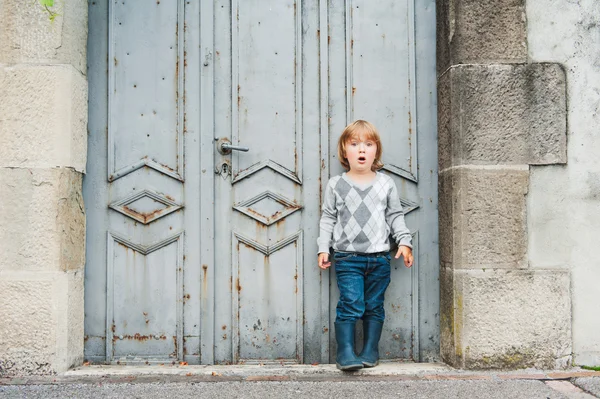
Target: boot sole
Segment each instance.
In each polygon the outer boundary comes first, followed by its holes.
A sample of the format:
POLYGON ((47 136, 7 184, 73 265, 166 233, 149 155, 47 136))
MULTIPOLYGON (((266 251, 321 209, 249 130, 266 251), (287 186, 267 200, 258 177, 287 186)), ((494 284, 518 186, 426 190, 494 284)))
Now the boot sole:
POLYGON ((343 366, 342 366, 338 363, 336 363, 336 367, 341 370, 344 371, 353 371, 361 369, 364 367, 362 363, 358 364, 354 364, 343 366))
POLYGON ((363 363, 362 361, 364 367, 366 368, 370 368, 374 367, 378 365, 378 362, 372 363, 368 363, 363 361, 363 363))

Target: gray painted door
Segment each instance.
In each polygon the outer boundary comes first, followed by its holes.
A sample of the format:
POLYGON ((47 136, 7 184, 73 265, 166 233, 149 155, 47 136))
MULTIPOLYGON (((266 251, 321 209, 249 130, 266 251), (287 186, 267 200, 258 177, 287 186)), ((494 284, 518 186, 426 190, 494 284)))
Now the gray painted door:
POLYGON ((200 310, 201 196, 200 177, 200 131, 196 117, 199 105, 197 95, 186 96, 186 89, 197 93, 199 73, 189 73, 189 60, 198 60, 198 9, 182 0, 155 2, 112 1, 89 3, 88 77, 89 81, 89 136, 88 167, 84 188, 87 216, 87 250, 85 300, 85 356, 91 360, 105 360, 109 362, 161 362, 188 359, 199 361, 200 310))
POLYGON ((181 362, 209 364, 250 363, 307 363, 335 361, 335 341, 332 327, 337 296, 333 271, 321 273, 315 263, 321 191, 330 175, 342 172, 334 149, 345 123, 360 117, 373 121, 382 134, 386 172, 395 178, 407 212, 407 221, 415 237, 416 265, 408 271, 395 261, 386 307, 388 317, 380 346, 385 359, 431 360, 438 358, 438 294, 436 132, 435 119, 434 2, 406 0, 400 2, 271 0, 159 1, 89 2, 89 160, 84 189, 88 219, 85 305, 86 359, 119 363, 181 362), (245 147, 250 151, 220 151, 222 143, 245 147))
MULTIPOLYGON (((407 224, 413 234, 415 265, 410 269, 405 268, 400 260, 392 261, 392 281, 386 293, 386 320, 380 344, 380 354, 387 359, 409 359, 424 361, 437 359, 439 348, 438 310, 439 306, 437 230, 437 167, 435 73, 435 2, 410 0, 374 2, 366 0, 330 1, 328 10, 329 32, 328 62, 329 88, 328 95, 329 113, 329 138, 322 138, 322 147, 329 146, 330 176, 342 172, 335 149, 339 135, 348 121, 363 119, 373 122, 381 134, 383 150, 384 171, 395 179, 405 211, 407 224)), ((337 290, 334 283, 330 294, 330 328, 333 328, 337 290)), ((359 327, 357 342, 358 348, 362 347, 359 327)), ((332 334, 330 347, 335 348, 335 340, 332 334)))

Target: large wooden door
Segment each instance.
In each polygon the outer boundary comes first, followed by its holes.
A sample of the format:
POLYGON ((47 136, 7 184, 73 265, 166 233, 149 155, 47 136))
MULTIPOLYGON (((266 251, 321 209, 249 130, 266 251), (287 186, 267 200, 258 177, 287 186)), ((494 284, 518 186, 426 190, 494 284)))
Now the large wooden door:
POLYGON ((408 271, 395 262, 386 310, 388 317, 382 341, 382 356, 388 359, 431 360, 438 356, 437 221, 435 125, 434 2, 415 5, 412 0, 378 3, 364 1, 238 0, 144 2, 140 1, 90 2, 88 59, 90 91, 90 128, 88 172, 83 183, 88 221, 85 307, 86 359, 122 363, 183 361, 206 364, 253 363, 309 363, 334 361, 333 317, 337 294, 333 272, 322 272, 316 266, 316 242, 322 189, 330 175, 342 172, 334 152, 337 138, 348 121, 363 117, 374 123, 383 134, 385 172, 395 178, 407 212, 407 222, 415 236, 416 266, 408 271), (248 151, 222 151, 223 143, 248 148, 248 151))
POLYGON ((199 362, 201 250, 205 240, 201 233, 201 200, 204 188, 200 184, 200 127, 198 122, 199 82, 198 68, 190 71, 190 62, 198 63, 198 5, 180 0, 154 2, 110 0, 89 3, 88 77, 89 81, 89 138, 88 165, 84 188, 87 216, 87 237, 85 303, 85 357, 91 360, 113 362, 163 362, 187 359, 191 362, 199 362))
MULTIPOLYGON (((305 105, 305 79, 315 86, 316 74, 306 67, 303 56, 310 57, 313 64, 316 51, 305 52, 301 33, 311 24, 301 12, 301 2, 292 0, 270 1, 215 1, 214 52, 214 107, 216 137, 250 148, 248 152, 235 151, 230 154, 216 153, 216 163, 225 167, 230 174, 226 176, 222 173, 215 181, 217 204, 215 211, 216 240, 215 309, 216 325, 219 332, 215 340, 216 361, 240 363, 271 362, 299 363, 304 359, 304 313, 318 318, 318 313, 304 308, 304 277, 313 257, 308 252, 312 245, 305 245, 305 227, 309 224, 308 211, 317 209, 318 201, 305 195, 318 190, 318 185, 305 180, 316 182, 318 177, 317 158, 313 155, 304 156, 311 145, 306 139, 317 138, 318 125, 306 117, 319 109, 313 101, 305 105), (305 163, 312 158, 312 168, 305 163)), ((308 272, 308 279, 314 282, 316 274, 308 272)), ((317 290, 318 286, 308 283, 308 290, 317 290)))

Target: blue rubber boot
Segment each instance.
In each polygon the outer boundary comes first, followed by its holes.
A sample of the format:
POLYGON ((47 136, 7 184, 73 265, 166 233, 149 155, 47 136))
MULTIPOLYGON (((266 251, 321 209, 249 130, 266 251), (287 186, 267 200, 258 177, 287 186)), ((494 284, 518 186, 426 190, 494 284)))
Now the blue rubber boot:
POLYGON ((381 335, 383 324, 381 321, 369 320, 363 320, 364 345, 359 357, 363 365, 367 368, 377 366, 379 359, 378 347, 381 335))
POLYGON ((335 332, 337 344, 336 367, 341 370, 346 371, 351 371, 363 368, 363 364, 359 358, 356 355, 354 351, 354 336, 355 322, 335 322, 335 332))

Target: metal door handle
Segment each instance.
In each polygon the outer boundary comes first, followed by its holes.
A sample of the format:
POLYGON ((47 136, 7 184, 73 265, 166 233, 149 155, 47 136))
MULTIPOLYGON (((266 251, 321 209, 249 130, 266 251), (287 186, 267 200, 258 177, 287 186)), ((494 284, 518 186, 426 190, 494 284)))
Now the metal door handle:
POLYGON ((232 150, 239 151, 248 152, 250 148, 246 147, 233 145, 225 143, 224 142, 221 146, 222 151, 225 152, 231 152, 232 150))
POLYGON ((233 145, 231 143, 227 138, 215 138, 215 141, 217 141, 217 149, 222 155, 226 155, 230 154, 233 150, 237 151, 248 152, 249 148, 248 147, 233 145))

